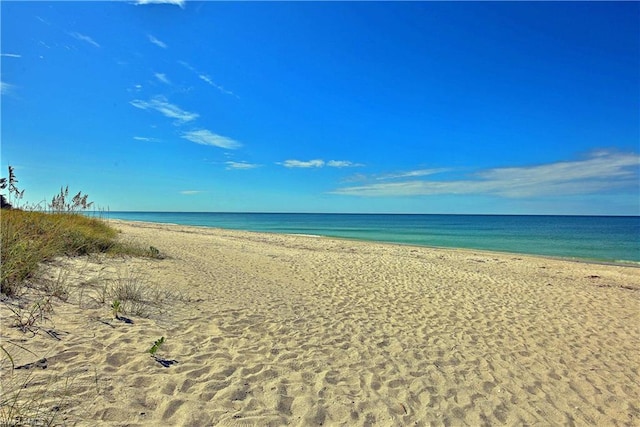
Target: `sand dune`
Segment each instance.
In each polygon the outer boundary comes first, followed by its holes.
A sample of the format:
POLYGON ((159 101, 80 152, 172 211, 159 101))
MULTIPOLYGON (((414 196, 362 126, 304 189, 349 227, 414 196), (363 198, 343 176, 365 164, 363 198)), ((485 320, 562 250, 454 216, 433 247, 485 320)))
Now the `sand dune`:
POLYGON ((154 246, 169 257, 165 260, 90 258, 64 259, 49 267, 50 276, 64 270, 75 291, 67 302, 53 301, 53 312, 33 335, 7 326, 11 315, 3 308, 2 345, 12 349, 17 366, 46 358, 47 367, 15 370, 3 363, 3 386, 29 381, 29 390, 43 389, 42 412, 58 411, 57 422, 84 425, 305 425, 640 425, 640 272, 639 268, 573 262, 510 254, 378 244, 313 237, 254 233, 179 226, 113 221, 123 238, 154 246), (132 323, 115 320, 109 313, 108 302, 100 302, 100 282, 129 279, 166 295, 164 304, 147 309, 147 318, 126 314, 132 323), (160 337, 167 338, 157 355, 167 368, 145 352, 160 337), (7 344, 7 339, 33 352, 7 344))

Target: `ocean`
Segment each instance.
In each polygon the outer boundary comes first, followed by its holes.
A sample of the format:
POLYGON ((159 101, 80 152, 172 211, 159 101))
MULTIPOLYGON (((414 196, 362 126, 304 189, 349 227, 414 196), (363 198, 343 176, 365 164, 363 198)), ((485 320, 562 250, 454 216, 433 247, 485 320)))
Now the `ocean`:
POLYGON ((316 235, 381 242, 439 247, 476 249, 549 256, 584 260, 640 264, 640 216, 536 216, 514 215, 452 215, 408 214, 319 214, 297 213, 199 213, 177 212, 100 212, 102 218, 178 224, 263 232, 316 235))

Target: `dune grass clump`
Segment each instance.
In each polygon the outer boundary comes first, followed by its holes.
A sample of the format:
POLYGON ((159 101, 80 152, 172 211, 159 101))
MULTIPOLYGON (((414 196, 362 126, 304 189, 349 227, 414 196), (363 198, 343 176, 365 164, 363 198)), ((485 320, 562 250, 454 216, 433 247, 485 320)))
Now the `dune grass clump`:
MULTIPOLYGON (((32 276, 40 263, 61 255, 74 256, 100 252, 156 258, 162 258, 160 251, 153 247, 146 249, 136 246, 123 244, 117 241, 117 231, 101 220, 80 214, 94 204, 88 201, 88 195, 79 192, 73 197, 69 197, 69 187, 62 188, 59 194, 53 197, 48 206, 48 212, 43 212, 41 205, 29 206, 19 206, 25 191, 18 188, 13 166, 8 166, 8 178, 0 178, 0 190, 7 191, 7 195, 1 193, 0 220, 0 254, 2 267, 0 271, 0 293, 9 296, 17 296, 26 279, 32 276)), ((64 289, 53 289, 59 296, 64 297, 64 289)))
POLYGON ((0 274, 0 292, 8 296, 15 296, 22 283, 34 273, 39 263, 61 255, 83 255, 94 252, 106 252, 116 246, 117 232, 102 221, 77 214, 61 213, 49 213, 4 209, 0 214, 1 254, 2 268, 0 274))
POLYGON ((0 218, 0 254, 2 267, 0 271, 0 293, 10 296, 15 296, 25 280, 34 273, 39 263, 61 255, 83 255, 95 252, 107 252, 118 246, 116 241, 117 231, 98 219, 90 218, 78 213, 92 206, 92 202, 88 202, 88 196, 79 192, 69 199, 69 188, 61 189, 60 194, 54 197, 49 205, 49 212, 42 212, 39 205, 28 207, 19 205, 25 191, 17 187, 18 182, 13 167, 8 166, 8 178, 0 178, 1 201, 0 218))
POLYGON ((120 242, 117 238, 118 232, 100 219, 92 218, 76 213, 52 213, 2 209, 0 213, 1 254, 2 268, 0 274, 0 293, 10 296, 15 296, 26 279, 30 278, 41 262, 47 261, 57 256, 75 256, 93 253, 104 253, 114 255, 128 255, 161 259, 163 257, 155 247, 146 248, 120 242))

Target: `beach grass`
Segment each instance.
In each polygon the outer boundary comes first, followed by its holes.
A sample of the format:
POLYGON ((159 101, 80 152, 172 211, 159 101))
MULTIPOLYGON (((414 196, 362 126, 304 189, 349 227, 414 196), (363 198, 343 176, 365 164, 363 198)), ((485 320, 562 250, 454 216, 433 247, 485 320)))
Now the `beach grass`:
MULTIPOLYGON (((80 293, 78 302, 80 306, 84 290, 71 283, 71 270, 57 267, 62 261, 58 258, 84 256, 98 253, 114 256, 146 257, 160 259, 165 258, 157 248, 119 240, 119 232, 103 220, 82 214, 93 205, 81 191, 70 199, 68 187, 62 189, 47 206, 48 211, 42 211, 42 205, 20 204, 25 190, 18 189, 13 167, 9 166, 8 178, 0 178, 0 189, 9 191, 1 194, 0 225, 0 297, 3 320, 7 320, 6 325, 19 330, 35 340, 41 330, 56 340, 60 340, 54 326, 42 329, 43 325, 51 322, 54 299, 67 302, 74 289, 80 293), (43 273, 43 268, 58 272, 48 276, 43 273)), ((4 335, 0 347, 0 369, 3 373, 3 380, 0 384, 0 426, 35 425, 58 425, 58 411, 64 406, 69 389, 68 376, 62 387, 60 377, 48 375, 42 376, 30 370, 26 376, 14 372, 19 369, 46 368, 48 359, 44 358, 17 367, 16 361, 26 353, 34 357, 40 357, 21 343, 25 338, 7 339, 4 335)), ((118 316, 120 312, 143 315, 149 312, 149 306, 158 306, 163 299, 173 297, 154 290, 142 277, 126 275, 102 284, 102 298, 98 302, 105 303, 107 298, 114 298, 112 308, 117 320, 133 321, 118 316)))
MULTIPOLYGON (((0 212, 0 253, 1 257, 0 290, 7 313, 6 326, 14 327, 33 336, 37 334, 42 324, 48 321, 53 310, 51 302, 53 297, 66 302, 71 290, 67 277, 70 272, 61 268, 51 281, 41 275, 38 268, 58 257, 72 257, 100 253, 113 256, 126 256, 163 258, 158 249, 120 241, 118 237, 119 232, 103 220, 86 216, 76 212, 45 212, 3 208, 0 212), (37 288, 36 293, 27 298, 25 291, 32 287, 37 288)), ((32 375, 25 377, 13 375, 15 367, 13 356, 22 350, 39 357, 13 340, 6 340, 0 347, 0 365, 11 363, 10 375, 6 375, 0 388, 0 426, 27 425, 54 425, 58 422, 56 413, 47 406, 59 407, 61 401, 59 396, 60 382, 54 379, 34 387, 32 375)), ((122 300, 124 313, 145 314, 149 304, 157 304, 158 296, 138 277, 132 279, 127 276, 113 283, 104 284, 106 294, 122 300)))
POLYGON ((118 241, 118 231, 111 227, 103 220, 72 212, 56 213, 3 209, 0 214, 1 224, 1 253, 2 269, 0 275, 0 293, 10 297, 18 296, 26 280, 34 274, 39 264, 58 256, 76 256, 99 252, 114 255, 124 255, 158 257, 158 251, 153 248, 144 248, 118 241))

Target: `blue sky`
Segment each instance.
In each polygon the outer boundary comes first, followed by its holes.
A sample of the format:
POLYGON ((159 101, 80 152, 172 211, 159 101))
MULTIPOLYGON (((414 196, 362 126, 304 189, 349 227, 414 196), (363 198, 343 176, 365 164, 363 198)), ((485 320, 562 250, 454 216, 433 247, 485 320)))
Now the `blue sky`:
POLYGON ((1 2, 2 168, 13 164, 27 201, 50 200, 62 185, 87 193, 98 206, 115 210, 186 211, 579 214, 639 215, 640 211, 640 2, 402 2, 173 2, 162 4, 147 2, 1 2))

